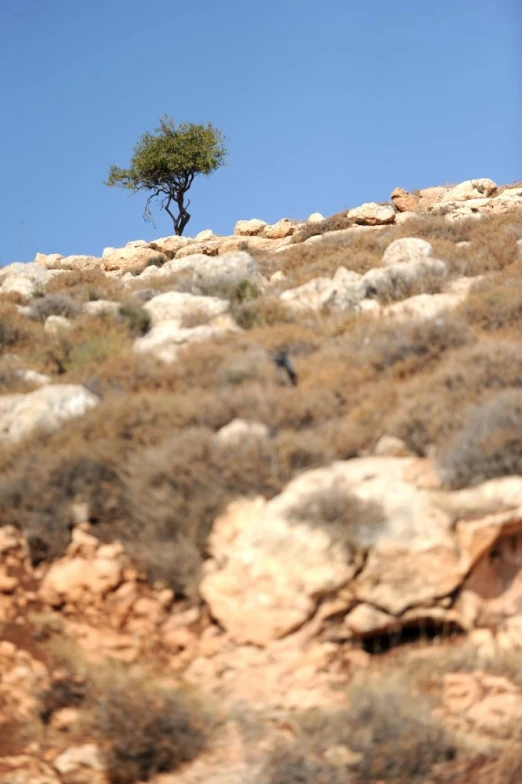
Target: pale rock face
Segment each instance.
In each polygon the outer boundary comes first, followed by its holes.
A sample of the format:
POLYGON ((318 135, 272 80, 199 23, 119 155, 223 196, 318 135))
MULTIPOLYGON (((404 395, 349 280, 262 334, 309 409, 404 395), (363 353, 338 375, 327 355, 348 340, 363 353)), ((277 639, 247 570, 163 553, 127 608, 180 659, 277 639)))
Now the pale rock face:
POLYGON ((447 191, 441 198, 442 203, 475 199, 487 198, 493 196, 497 189, 497 185, 491 180, 487 178, 478 179, 465 181, 447 191))
POLYGON ((259 422, 245 420, 236 418, 218 430, 213 439, 213 443, 220 447, 239 447, 243 445, 266 441, 269 436, 269 430, 267 426, 259 422))
POLYGON ((81 604, 93 597, 101 597, 118 587, 121 583, 123 567, 117 558, 111 557, 103 557, 99 551, 94 558, 86 558, 80 557, 64 558, 54 562, 42 581, 38 594, 41 601, 51 606, 59 606, 64 603, 81 604))
POLYGON ((201 323, 210 321, 215 317, 226 313, 231 305, 228 301, 215 297, 198 296, 187 293, 172 291, 155 296, 144 305, 144 309, 150 314, 152 327, 163 321, 176 321, 180 327, 186 318, 197 313, 202 319, 201 323))
POLYGON ((348 217, 353 220, 356 224, 370 226, 384 225, 394 223, 396 214, 395 209, 389 205, 380 205, 376 203, 370 202, 348 211, 348 217))
POLYGON ((315 224, 323 222, 325 219, 323 215, 322 214, 318 212, 313 212, 315 213, 310 214, 306 220, 307 225, 308 224, 315 224))
POLYGON ((167 363, 175 361, 178 357, 179 351, 184 345, 194 342, 199 342, 222 336, 228 332, 239 331, 239 329, 229 314, 225 313, 215 319, 212 325, 207 324, 190 328, 183 328, 179 326, 178 320, 161 321, 145 335, 136 339, 133 348, 134 352, 149 354, 167 363))
POLYGON ((449 189, 443 186, 434 186, 432 187, 425 188, 419 191, 419 203, 421 211, 427 211, 447 193, 449 189))
POLYGON ((447 272, 445 263, 438 259, 428 256, 412 261, 393 264, 386 267, 370 269, 363 277, 363 282, 366 288, 366 293, 382 298, 388 298, 393 296, 395 291, 403 285, 418 284, 429 277, 445 277, 447 272))
POLYGON ((418 259, 433 256, 433 246, 428 242, 419 238, 402 238, 394 241, 387 247, 384 253, 382 261, 382 266, 389 266, 395 264, 418 260, 418 259))
POLYGON ((213 231, 209 229, 207 229, 200 231, 194 238, 195 242, 203 242, 213 238, 215 236, 214 235, 213 231))
POLYGON ((234 234, 240 236, 253 236, 261 234, 268 225, 265 221, 257 219, 251 219, 249 220, 241 220, 236 222, 234 229, 234 234))
POLYGON ((210 239, 202 242, 193 242, 181 247, 175 254, 175 259, 180 259, 194 255, 217 256, 220 249, 220 241, 210 239))
POLYGON ((4 267, 0 268, 0 282, 2 282, 7 278, 16 278, 21 277, 26 278, 38 284, 44 285, 52 278, 52 274, 43 266, 36 262, 22 263, 24 262, 14 262, 4 267))
POLYGON ((493 200, 488 198, 475 198, 473 199, 455 201, 455 200, 450 201, 448 200, 435 203, 431 209, 431 214, 444 216, 449 219, 453 219, 475 217, 479 217, 487 212, 493 200))
POLYGON ((46 268, 54 268, 57 263, 64 257, 60 254, 45 254, 37 251, 34 261, 34 263, 38 264, 46 268))
POLYGON ((3 280, 0 286, 0 293, 5 294, 12 293, 19 294, 23 301, 26 302, 32 299, 38 287, 36 283, 28 277, 15 275, 8 275, 3 280))
POLYGON ((82 271, 80 270, 101 268, 101 260, 97 257, 86 255, 70 255, 72 256, 62 257, 52 265, 52 269, 65 270, 82 271))
POLYGON ((364 278, 348 270, 341 272, 337 270, 335 279, 323 278, 316 278, 296 288, 287 290, 280 295, 280 300, 296 311, 303 311, 310 310, 320 312, 324 307, 341 312, 356 308, 360 302, 364 298, 365 290, 363 282, 364 278))
POLYGON ((296 227, 290 220, 285 218, 272 225, 267 225, 263 233, 266 238, 273 239, 281 239, 292 235, 295 233, 296 227))
POLYGON ((171 257, 172 257, 178 250, 194 241, 187 237, 173 235, 155 240, 151 243, 149 245, 155 249, 171 257))
POLYGON ((466 294, 453 293, 424 294, 419 294, 388 306, 384 308, 385 315, 401 320, 420 319, 430 319, 442 316, 447 311, 453 310, 466 298, 466 294))
POLYGON ((56 770, 63 776, 85 771, 85 769, 92 771, 102 771, 104 767, 100 752, 97 746, 91 742, 80 746, 72 746, 62 753, 54 760, 53 764, 56 770))
POLYGON ((210 258, 203 256, 199 256, 192 261, 191 267, 193 279, 196 284, 201 283, 207 285, 214 283, 239 283, 246 279, 258 285, 262 284, 262 279, 255 261, 247 251, 238 251, 234 253, 225 254, 216 258, 210 258))
POLYGON ((0 397, 0 441, 6 443, 13 443, 29 436, 34 432, 42 430, 48 432, 56 431, 69 419, 80 416, 99 403, 99 399, 82 385, 47 385, 33 392, 26 394, 4 395, 0 397))
POLYGON ((261 500, 238 502, 230 507, 224 515, 215 522, 210 544, 213 556, 218 564, 226 560, 224 567, 206 575, 200 586, 200 591, 210 607, 212 613, 222 624, 236 642, 263 645, 286 635, 306 621, 313 614, 318 596, 341 585, 353 576, 356 566, 347 559, 341 546, 333 541, 326 532, 316 529, 305 523, 288 522, 283 505, 289 502, 281 496, 265 504, 261 500))
POLYGON ((384 435, 379 440, 375 446, 374 453, 376 456, 397 457, 411 457, 413 454, 404 441, 394 436, 388 435, 384 435))
POLYGON ((402 188, 398 187, 395 188, 390 197, 397 211, 401 213, 405 212, 418 210, 419 206, 419 197, 413 195, 402 188))
POLYGON ((115 315, 119 313, 121 305, 121 303, 109 300, 99 299, 101 300, 96 300, 90 301, 84 304, 83 309, 84 312, 92 316, 98 316, 105 314, 115 315))
POLYGON ((44 325, 44 330, 48 335, 58 336, 62 333, 68 332, 72 328, 72 323, 70 319, 64 316, 55 315, 51 315, 46 318, 44 325))
POLYGON ((129 271, 135 273, 142 272, 148 265, 162 266, 168 259, 164 253, 153 249, 147 246, 137 245, 134 243, 129 246, 120 249, 108 248, 104 250, 101 262, 101 267, 107 271, 129 271))

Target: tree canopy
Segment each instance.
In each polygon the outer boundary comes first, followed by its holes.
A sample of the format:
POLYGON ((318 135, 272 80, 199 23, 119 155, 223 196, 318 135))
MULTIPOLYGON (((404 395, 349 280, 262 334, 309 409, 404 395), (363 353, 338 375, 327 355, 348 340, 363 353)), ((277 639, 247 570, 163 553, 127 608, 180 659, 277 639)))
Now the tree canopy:
POLYGON ((177 127, 173 119, 166 115, 160 118, 160 125, 153 133, 147 132, 142 135, 135 148, 129 169, 124 169, 112 164, 106 184, 110 187, 121 187, 136 193, 140 191, 151 191, 146 203, 144 214, 146 220, 152 220, 150 205, 152 199, 158 198, 161 205, 172 219, 176 235, 180 236, 190 219, 187 209, 191 201, 185 201, 185 196, 197 174, 209 175, 224 164, 227 153, 224 143, 225 136, 211 124, 180 123, 177 127), (177 215, 172 210, 173 204, 177 205, 177 215))

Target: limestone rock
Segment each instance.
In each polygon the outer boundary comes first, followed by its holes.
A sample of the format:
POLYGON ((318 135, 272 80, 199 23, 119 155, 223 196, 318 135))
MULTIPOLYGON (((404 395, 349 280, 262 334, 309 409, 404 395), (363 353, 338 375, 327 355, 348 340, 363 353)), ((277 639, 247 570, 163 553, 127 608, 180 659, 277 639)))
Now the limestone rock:
POLYGON ((209 258, 201 255, 193 259, 191 266, 192 277, 196 285, 201 284, 207 286, 224 283, 231 284, 239 283, 245 280, 258 285, 262 283, 262 279, 255 261, 247 251, 238 251, 213 258, 209 258))
POLYGON ((44 325, 44 330, 48 335, 58 336, 62 333, 68 332, 72 326, 72 321, 68 318, 64 316, 55 315, 51 315, 46 318, 44 325))
POLYGON ((168 259, 166 255, 162 252, 140 244, 133 243, 123 248, 104 248, 101 264, 102 269, 109 271, 129 271, 136 274, 142 271, 149 265, 162 266, 168 259))
POLYGON ((377 456, 392 457, 410 457, 414 455, 411 452, 404 441, 394 436, 388 435, 384 435, 379 440, 375 446, 374 453, 377 456))
POLYGON ((82 770, 86 772, 99 771, 103 770, 103 764, 100 752, 96 744, 91 743, 87 743, 80 746, 72 746, 58 756, 53 763, 54 768, 63 776, 77 773, 82 770))
POLYGON ((225 313, 215 319, 212 325, 207 324, 188 328, 180 328, 178 320, 171 320, 161 321, 145 335, 136 339, 133 348, 136 353, 143 353, 150 354, 167 363, 175 361, 182 346, 193 342, 199 342, 211 339, 239 329, 229 314, 225 313))
POLYGON ((494 195, 497 189, 496 184, 491 180, 487 178, 478 179, 465 181, 447 191, 440 200, 443 203, 461 201, 472 199, 477 199, 486 198, 494 195))
POLYGON ((194 241, 186 237, 173 235, 155 240, 148 245, 153 249, 162 252, 170 258, 173 258, 177 251, 194 241))
POLYGON ((63 255, 55 253, 56 254, 45 254, 38 251, 35 256, 34 263, 42 266, 48 269, 54 269, 61 259, 63 259, 63 255))
POLYGON ((252 422, 236 418, 218 430, 213 439, 213 443, 221 447, 239 447, 245 444, 249 444, 257 442, 262 442, 267 440, 269 435, 269 430, 267 426, 259 422, 252 422))
POLYGON ((238 236, 251 236, 260 235, 268 225, 265 221, 257 219, 251 219, 249 220, 241 220, 236 222, 234 229, 234 234, 238 236))
POLYGON ((395 207, 399 213, 410 211, 416 211, 419 207, 419 198, 408 192, 404 188, 396 187, 390 197, 395 207))
POLYGON ((99 398, 80 385, 49 385, 27 394, 0 395, 0 441, 6 443, 13 443, 21 440, 29 436, 36 431, 51 432, 58 429, 63 423, 72 418, 80 416, 99 403, 99 398))
POLYGON ((433 256, 433 246, 428 242, 419 238, 403 238, 395 240, 387 247, 384 253, 382 261, 382 266, 390 266, 395 264, 413 261, 424 258, 433 256))
POLYGON ((27 302, 32 299, 36 292, 37 288, 37 284, 28 277, 16 275, 8 275, 3 280, 0 286, 0 293, 5 294, 15 293, 20 295, 22 301, 27 302))
POLYGON ((394 222, 396 214, 395 209, 390 205, 380 205, 371 201, 370 203, 365 203, 358 207, 348 211, 348 218, 352 219, 356 224, 368 226, 373 226, 390 224, 394 222))
POLYGON ((387 299, 393 299, 403 286, 414 285, 422 285, 422 281, 434 277, 444 278, 447 272, 445 262, 430 256, 411 261, 406 261, 380 268, 372 268, 363 276, 362 281, 365 287, 366 295, 387 299))
POLYGON ((0 282, 2 282, 7 278, 27 278, 35 283, 44 286, 52 277, 52 273, 43 266, 36 262, 22 263, 24 262, 15 262, 0 268, 0 282))
POLYGON ((266 226, 263 233, 265 238, 274 239, 280 239, 288 237, 295 233, 296 227, 289 219, 285 218, 274 224, 266 226))
POLYGON ((208 240, 201 242, 193 242, 181 247, 176 253, 175 258, 180 259, 196 255, 212 256, 217 256, 219 252, 221 243, 216 240, 208 240))
POLYGON ((38 594, 41 601, 48 605, 57 606, 65 603, 81 605, 88 602, 92 597, 103 596, 108 592, 118 587, 122 580, 123 565, 117 557, 105 557, 98 551, 94 558, 88 558, 77 556, 72 558, 66 557, 54 562, 42 581, 38 594))
POLYGON ((388 306, 384 308, 384 313, 388 316, 401 320, 420 319, 430 319, 438 317, 442 315, 449 310, 454 310, 466 297, 466 295, 447 292, 449 293, 425 294, 419 294, 388 306))
MULTIPOLYGON (((119 313, 122 303, 109 300, 101 299, 90 301, 84 304, 83 308, 84 312, 92 316, 111 315, 116 315, 119 313)), ((156 269, 155 267, 150 269, 156 269)))
POLYGON ((71 256, 61 257, 53 263, 51 269, 60 270, 68 270, 79 271, 89 269, 98 269, 102 267, 102 261, 97 257, 86 255, 69 255, 71 256))
POLYGON ((419 190, 419 204, 421 211, 427 211, 446 194, 449 189, 443 186, 434 186, 419 190))
POLYGON ((215 236, 212 230, 208 229, 207 229, 200 231, 194 238, 195 242, 203 242, 211 239, 215 236))
POLYGON ((317 212, 313 212, 315 213, 310 214, 306 220, 307 225, 308 224, 317 224, 322 222, 326 219, 324 217, 321 213, 317 212))
POLYGON ((227 312, 230 306, 229 301, 214 297, 199 296, 175 291, 170 291, 153 297, 144 305, 144 309, 150 314, 152 327, 164 321, 177 322, 180 327, 186 319, 196 315, 200 318, 200 323, 205 323, 210 321, 214 318, 227 312))

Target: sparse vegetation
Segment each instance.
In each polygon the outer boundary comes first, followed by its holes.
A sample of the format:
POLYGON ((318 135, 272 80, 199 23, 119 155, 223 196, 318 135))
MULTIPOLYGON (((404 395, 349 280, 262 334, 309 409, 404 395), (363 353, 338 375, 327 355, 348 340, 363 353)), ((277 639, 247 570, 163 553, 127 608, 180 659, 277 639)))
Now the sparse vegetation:
POLYGON ((132 784, 148 780, 154 775, 175 770, 182 764, 197 757, 206 745, 208 730, 201 710, 183 693, 156 689, 137 679, 130 678, 109 687, 100 697, 96 713, 96 733, 107 749, 104 754, 107 773, 110 784, 132 784))
POLYGON ((518 389, 508 389, 499 393, 482 404, 470 409, 463 427, 455 433, 448 444, 442 446, 438 461, 443 481, 448 487, 459 488, 476 484, 491 478, 508 475, 522 475, 522 391, 518 389))

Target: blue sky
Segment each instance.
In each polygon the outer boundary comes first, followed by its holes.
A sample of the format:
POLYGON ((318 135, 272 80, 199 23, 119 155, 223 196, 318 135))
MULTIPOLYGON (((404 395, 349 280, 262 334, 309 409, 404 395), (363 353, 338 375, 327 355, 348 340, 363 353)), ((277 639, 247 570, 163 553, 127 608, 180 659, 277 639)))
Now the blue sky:
POLYGON ((3 0, 0 4, 0 94, 2 98, 0 218, 0 263, 33 259, 36 251, 101 255, 104 246, 120 246, 133 239, 150 239, 174 233, 166 213, 155 210, 156 228, 141 219, 146 196, 104 186, 110 163, 125 167, 142 132, 154 129, 160 116, 167 113, 179 121, 212 122, 227 135, 228 165, 208 178, 197 178, 190 192, 192 219, 184 232, 191 236, 205 228, 229 235, 237 219, 256 217, 272 222, 282 217, 303 218, 315 210, 327 215, 366 201, 384 201, 396 185, 409 189, 487 176, 499 183, 522 178, 521 126, 521 73, 522 7, 519 0, 371 0, 276 0, 89 0, 3 0))

